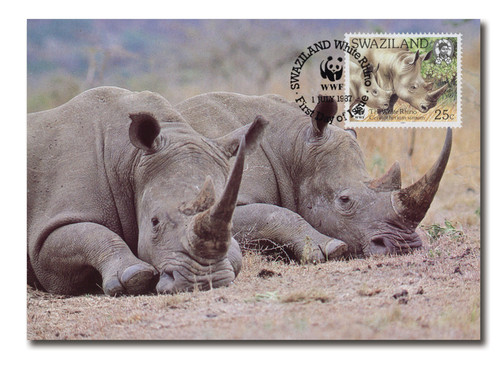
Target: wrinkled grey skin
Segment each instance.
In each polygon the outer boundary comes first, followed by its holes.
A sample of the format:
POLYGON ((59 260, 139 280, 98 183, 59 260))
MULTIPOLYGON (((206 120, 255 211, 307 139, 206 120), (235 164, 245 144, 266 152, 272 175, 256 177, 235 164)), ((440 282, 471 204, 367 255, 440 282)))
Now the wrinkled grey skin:
POLYGON ((64 294, 77 294, 100 289, 110 295, 145 293, 155 289, 160 293, 223 286, 232 282, 241 268, 241 254, 238 244, 231 236, 231 219, 241 178, 245 148, 255 146, 263 127, 260 121, 233 131, 219 140, 211 140, 195 132, 162 96, 149 92, 135 93, 119 88, 103 87, 86 91, 60 107, 28 115, 28 281, 50 292, 64 294), (238 151, 237 164, 228 178, 230 167, 229 160, 238 151))
POLYGON ((298 260, 322 261, 346 255, 365 255, 407 252, 423 245, 415 229, 429 207, 437 189, 451 149, 451 130, 448 130, 445 146, 440 157, 429 173, 412 186, 402 189, 399 165, 395 163, 385 175, 373 180, 366 171, 363 154, 357 142, 354 130, 344 130, 315 119, 316 115, 331 115, 337 108, 323 103, 317 106, 312 118, 304 114, 295 103, 290 103, 277 96, 247 96, 229 93, 210 93, 190 98, 176 106, 193 128, 206 136, 214 138, 240 126, 242 121, 258 113, 269 121, 269 125, 257 151, 248 158, 233 221, 233 232, 239 241, 248 240, 252 241, 267 240, 286 248, 288 252, 298 260))
POLYGON ((446 90, 446 85, 432 91, 433 82, 427 82, 422 78, 421 73, 422 62, 429 60, 433 51, 421 56, 418 51, 415 53, 407 50, 393 49, 368 49, 365 57, 374 65, 379 65, 378 76, 378 82, 381 88, 385 90, 393 90, 394 94, 392 95, 389 107, 387 111, 391 112, 398 98, 400 98, 422 113, 426 113, 436 105, 439 98, 446 90))
POLYGON ((389 108, 390 99, 393 94, 393 90, 385 90, 381 88, 378 82, 379 69, 379 65, 369 73, 370 86, 366 86, 362 68, 356 63, 350 61, 349 75, 350 87, 349 91, 352 96, 351 108, 360 101, 363 96, 367 97, 366 105, 371 108, 378 109, 385 109, 389 108))

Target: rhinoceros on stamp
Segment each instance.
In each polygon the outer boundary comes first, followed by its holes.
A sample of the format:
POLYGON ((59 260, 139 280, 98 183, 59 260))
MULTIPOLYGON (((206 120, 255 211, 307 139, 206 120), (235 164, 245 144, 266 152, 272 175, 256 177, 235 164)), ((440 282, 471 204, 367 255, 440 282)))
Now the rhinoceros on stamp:
POLYGON ((351 107, 363 99, 366 100, 366 105, 371 108, 380 109, 385 109, 389 108, 389 104, 393 91, 391 90, 385 90, 381 88, 378 81, 379 79, 379 64, 374 68, 372 67, 368 70, 364 70, 357 64, 351 61, 350 62, 350 88, 349 90, 352 96, 353 102, 352 100, 351 107))
POLYGON ((58 108, 28 115, 28 282, 51 292, 63 294, 78 294, 102 289, 108 295, 147 293, 155 289, 162 294, 197 288, 205 289, 227 285, 232 282, 240 270, 242 258, 238 244, 231 236, 232 217, 243 172, 245 153, 254 149, 266 124, 262 118, 216 139, 209 139, 194 131, 162 96, 149 92, 134 93, 120 88, 102 87, 84 92, 58 108), (231 173, 229 158, 237 155, 231 173))
POLYGON ((414 53, 408 50, 402 49, 388 49, 384 50, 374 49, 369 49, 366 54, 367 58, 375 65, 379 65, 378 74, 378 84, 385 90, 389 90, 393 91, 388 108, 385 108, 386 112, 391 112, 398 98, 403 100, 422 113, 426 113, 436 106, 439 99, 448 88, 446 84, 437 89, 433 90, 433 81, 426 82, 421 75, 422 63, 428 61, 432 55, 432 51, 422 55, 418 51, 414 53))

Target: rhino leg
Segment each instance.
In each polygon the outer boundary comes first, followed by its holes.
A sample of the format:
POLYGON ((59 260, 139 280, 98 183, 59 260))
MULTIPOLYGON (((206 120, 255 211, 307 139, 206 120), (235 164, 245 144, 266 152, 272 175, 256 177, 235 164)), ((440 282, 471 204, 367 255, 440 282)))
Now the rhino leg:
POLYGON ((95 285, 99 278, 98 273, 102 281, 102 289, 107 295, 135 294, 144 293, 152 290, 158 279, 158 274, 154 267, 138 259, 122 239, 115 233, 103 226, 93 223, 77 223, 60 227, 51 233, 46 240, 37 255, 32 255, 30 259, 37 277, 41 284, 47 291, 62 294, 78 294, 89 290, 95 285))
POLYGON ((323 235, 314 228, 298 214, 288 209, 273 205, 256 203, 237 207, 233 216, 233 234, 240 243, 255 243, 263 240, 269 241, 291 253, 299 261, 308 263, 313 262, 322 262, 340 257, 347 249, 347 244, 339 240, 323 235))

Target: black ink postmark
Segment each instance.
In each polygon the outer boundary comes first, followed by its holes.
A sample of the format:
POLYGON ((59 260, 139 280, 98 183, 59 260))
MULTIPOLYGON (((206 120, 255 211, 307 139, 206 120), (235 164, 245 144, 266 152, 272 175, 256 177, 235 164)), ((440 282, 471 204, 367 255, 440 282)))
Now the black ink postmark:
MULTIPOLYGON (((365 107, 368 97, 358 100, 354 111, 346 107, 354 101, 352 94, 346 92, 346 80, 345 71, 347 62, 354 60, 360 70, 369 73, 373 68, 366 57, 362 56, 358 51, 347 42, 335 39, 319 41, 309 46, 298 55, 293 64, 290 75, 290 88, 294 94, 294 100, 305 114, 311 116, 316 104, 320 97, 322 102, 336 103, 338 107, 330 109, 336 111, 334 115, 317 115, 315 119, 324 118, 328 122, 341 123, 345 121, 348 113, 351 117, 367 114, 365 107)), ((367 77, 362 81, 365 87, 369 87, 372 82, 371 78, 367 77)))

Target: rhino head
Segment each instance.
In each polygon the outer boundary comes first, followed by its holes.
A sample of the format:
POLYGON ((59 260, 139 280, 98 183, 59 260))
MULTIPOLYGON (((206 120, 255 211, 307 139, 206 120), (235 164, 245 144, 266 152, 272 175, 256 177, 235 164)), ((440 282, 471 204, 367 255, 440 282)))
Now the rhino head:
MULTIPOLYGON (((440 183, 450 154, 452 142, 452 130, 448 129, 443 149, 438 159, 429 171, 415 183, 405 188, 401 188, 401 171, 397 162, 382 176, 376 179, 371 179, 366 170, 362 152, 358 144, 354 130, 344 130, 315 119, 315 114, 318 110, 332 108, 319 103, 312 116, 312 123, 302 131, 301 140, 305 142, 300 153, 301 158, 300 167, 294 174, 298 179, 295 183, 296 200, 298 204, 297 212, 321 233, 341 240, 348 244, 349 254, 368 256, 374 254, 403 253, 422 246, 422 242, 415 230, 429 208, 440 183)), ((323 114, 332 113, 323 110, 323 114)))
POLYGON ((393 87, 397 96, 424 114, 436 105, 439 98, 447 89, 447 84, 435 90, 432 90, 433 82, 426 82, 421 75, 422 62, 430 59, 432 52, 429 52, 425 55, 420 56, 419 50, 414 54, 410 52, 405 52, 396 67, 393 77, 393 87))
POLYGON ((380 109, 386 109, 389 107, 390 99, 393 94, 393 90, 386 90, 381 87, 379 81, 379 63, 377 67, 372 69, 371 73, 371 85, 366 88, 366 94, 368 98, 366 105, 371 108, 380 109))
POLYGON ((180 123, 160 124, 152 115, 142 113, 130 115, 132 122, 129 129, 130 142, 138 149, 138 163, 134 171, 135 203, 139 231, 138 240, 138 257, 154 266, 161 273, 156 289, 158 293, 170 293, 187 290, 213 288, 226 285, 234 280, 241 268, 242 257, 238 244, 231 236, 231 222, 242 176, 245 154, 253 149, 257 143, 267 123, 264 119, 257 117, 254 122, 218 139, 208 139, 195 132, 188 124, 180 123), (229 158, 235 155, 236 159, 229 176, 229 158))

